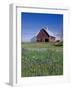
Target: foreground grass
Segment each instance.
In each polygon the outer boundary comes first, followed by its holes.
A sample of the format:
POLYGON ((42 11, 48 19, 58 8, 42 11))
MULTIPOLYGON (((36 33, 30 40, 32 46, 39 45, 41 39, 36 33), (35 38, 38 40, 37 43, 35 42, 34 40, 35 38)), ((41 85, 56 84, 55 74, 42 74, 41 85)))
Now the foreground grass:
POLYGON ((54 44, 48 43, 22 43, 22 58, 21 62, 22 70, 21 68, 22 74, 21 72, 22 77, 35 76, 41 76, 56 75, 62 75, 63 73, 63 52, 62 48, 63 50, 62 46, 58 47, 53 45, 54 44))

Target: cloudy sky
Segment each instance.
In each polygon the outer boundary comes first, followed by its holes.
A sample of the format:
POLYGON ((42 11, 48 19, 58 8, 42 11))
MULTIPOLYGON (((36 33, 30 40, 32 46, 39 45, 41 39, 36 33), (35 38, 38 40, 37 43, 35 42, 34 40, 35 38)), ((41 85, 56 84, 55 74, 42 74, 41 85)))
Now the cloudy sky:
POLYGON ((26 13, 22 12, 21 15, 21 40, 26 42, 30 42, 31 38, 37 34, 40 30, 42 27, 48 27, 47 31, 48 31, 49 34, 57 37, 58 38, 62 37, 63 33, 63 15, 59 14, 50 14, 36 13, 26 13))

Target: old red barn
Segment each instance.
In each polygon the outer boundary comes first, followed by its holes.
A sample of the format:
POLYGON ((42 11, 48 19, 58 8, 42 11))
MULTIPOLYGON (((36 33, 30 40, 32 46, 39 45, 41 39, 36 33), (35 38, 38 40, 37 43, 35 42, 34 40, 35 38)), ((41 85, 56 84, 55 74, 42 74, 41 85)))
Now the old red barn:
POLYGON ((32 38, 31 41, 34 42, 54 42, 55 41, 55 37, 48 34, 48 32, 44 29, 46 28, 42 28, 37 35, 32 38))
POLYGON ((54 36, 50 36, 47 31, 43 28, 42 28, 39 33, 38 33, 36 37, 38 43, 39 42, 54 42, 55 41, 55 37, 54 36))

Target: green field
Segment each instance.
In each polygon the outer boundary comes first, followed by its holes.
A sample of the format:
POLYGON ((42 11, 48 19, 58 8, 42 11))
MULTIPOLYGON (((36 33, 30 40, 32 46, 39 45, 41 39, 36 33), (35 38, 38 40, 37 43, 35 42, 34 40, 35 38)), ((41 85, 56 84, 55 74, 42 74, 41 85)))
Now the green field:
POLYGON ((59 75, 63 75, 63 46, 55 46, 54 44, 50 43, 22 43, 21 45, 22 49, 22 53, 21 56, 22 54, 21 63, 21 76, 24 77, 39 76, 48 76, 59 75))

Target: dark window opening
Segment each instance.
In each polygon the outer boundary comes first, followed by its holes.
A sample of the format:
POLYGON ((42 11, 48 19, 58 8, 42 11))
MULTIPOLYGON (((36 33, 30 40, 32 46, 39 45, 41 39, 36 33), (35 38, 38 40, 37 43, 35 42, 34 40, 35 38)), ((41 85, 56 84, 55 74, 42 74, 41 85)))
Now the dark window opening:
POLYGON ((49 42, 49 39, 45 39, 45 42, 49 42))

